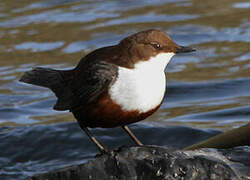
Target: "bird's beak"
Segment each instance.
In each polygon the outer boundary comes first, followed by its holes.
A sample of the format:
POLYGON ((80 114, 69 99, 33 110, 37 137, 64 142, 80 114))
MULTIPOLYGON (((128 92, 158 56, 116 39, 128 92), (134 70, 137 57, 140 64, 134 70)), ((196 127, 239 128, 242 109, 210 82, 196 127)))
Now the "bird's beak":
POLYGON ((184 46, 178 46, 176 49, 175 53, 184 53, 196 51, 196 49, 190 47, 184 46))

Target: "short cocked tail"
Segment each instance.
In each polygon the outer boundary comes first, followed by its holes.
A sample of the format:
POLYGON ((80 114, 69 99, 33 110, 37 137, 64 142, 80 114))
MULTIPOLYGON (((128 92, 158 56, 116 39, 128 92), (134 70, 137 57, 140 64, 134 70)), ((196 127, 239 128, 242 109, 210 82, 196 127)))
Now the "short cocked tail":
POLYGON ((55 70, 47 68, 41 68, 39 67, 27 72, 25 72, 25 73, 20 80, 21 82, 25 82, 26 83, 40 86, 49 88, 53 90, 56 90, 59 86, 60 88, 61 84, 62 78, 58 70, 55 70))
POLYGON ((52 90, 58 98, 56 105, 55 104, 54 109, 59 110, 67 110, 71 109, 72 93, 70 89, 68 88, 64 79, 63 76, 64 73, 71 72, 69 71, 64 71, 56 70, 48 68, 43 68, 39 67, 27 72, 21 77, 20 81, 26 83, 44 87, 46 87, 52 90))

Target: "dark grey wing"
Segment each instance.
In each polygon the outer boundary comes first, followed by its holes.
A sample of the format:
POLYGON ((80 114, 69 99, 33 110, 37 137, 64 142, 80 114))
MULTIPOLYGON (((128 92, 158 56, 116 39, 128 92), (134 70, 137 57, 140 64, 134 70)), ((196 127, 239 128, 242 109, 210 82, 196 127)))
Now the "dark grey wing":
MULTIPOLYGON (((99 61, 99 62, 86 63, 85 65, 75 69, 74 78, 69 82, 68 83, 68 87, 70 88, 73 95, 69 109, 72 110, 80 108, 84 108, 95 101, 98 97, 109 88, 115 80, 117 76, 118 72, 118 68, 116 65, 108 63, 103 61, 99 61)), ((64 102, 60 102, 60 100, 59 99, 57 103, 54 107, 54 109, 60 109, 60 106, 64 104, 64 102)))

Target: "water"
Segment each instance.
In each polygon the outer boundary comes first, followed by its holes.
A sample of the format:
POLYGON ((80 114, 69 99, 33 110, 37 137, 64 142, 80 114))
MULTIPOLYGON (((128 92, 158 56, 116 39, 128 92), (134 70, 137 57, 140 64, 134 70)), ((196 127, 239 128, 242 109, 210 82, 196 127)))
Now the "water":
MULTIPOLYGON (((167 32, 176 42, 182 45, 191 45, 199 50, 195 53, 175 56, 166 70, 168 81, 167 96, 159 111, 145 121, 132 125, 132 129, 145 144, 168 145, 181 148, 216 134, 221 131, 237 127, 249 122, 250 106, 250 50, 250 7, 249 2, 234 0, 220 1, 168 0, 146 1, 116 0, 110 1, 48 0, 41 1, 37 0, 31 2, 16 0, 8 1, 0 0, 0 133, 0 179, 23 179, 27 176, 45 172, 67 166, 82 163, 92 158, 97 152, 96 148, 81 131, 71 114, 66 112, 59 112, 52 110, 56 99, 52 92, 47 89, 21 83, 17 81, 24 72, 36 66, 49 67, 61 69, 67 69, 76 65, 80 58, 96 48, 114 44, 128 35, 143 30, 151 28, 157 28, 167 32)), ((129 145, 133 144, 126 134, 119 128, 112 129, 94 129, 93 133, 107 146, 112 149, 125 144, 129 145)))

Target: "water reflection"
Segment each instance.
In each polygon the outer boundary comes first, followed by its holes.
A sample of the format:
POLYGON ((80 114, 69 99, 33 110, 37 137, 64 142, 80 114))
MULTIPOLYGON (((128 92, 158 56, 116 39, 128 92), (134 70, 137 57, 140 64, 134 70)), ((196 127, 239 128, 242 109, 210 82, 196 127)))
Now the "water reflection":
POLYGON ((18 50, 31 50, 32 52, 45 51, 50 51, 58 48, 63 46, 64 44, 64 42, 47 42, 43 43, 33 42, 26 42, 19 44, 14 47, 18 50))
POLYGON ((62 50, 66 53, 75 53, 80 51, 84 51, 88 52, 95 49, 96 48, 100 48, 106 46, 110 46, 115 44, 121 39, 125 37, 125 36, 120 35, 116 34, 102 33, 102 34, 95 35, 95 37, 93 40, 85 41, 77 41, 70 44, 62 50))
POLYGON ((147 14, 134 16, 130 17, 120 18, 108 21, 104 23, 100 23, 90 26, 89 26, 85 29, 90 30, 99 27, 109 26, 114 25, 126 24, 143 23, 156 22, 160 22, 164 21, 164 22, 168 21, 171 22, 180 21, 184 21, 189 19, 193 19, 197 17, 197 15, 180 14, 176 15, 162 15, 164 14, 158 15, 154 13, 149 13, 147 14))
POLYGON ((233 7, 238 8, 250 8, 250 2, 239 2, 241 3, 237 3, 233 4, 233 7))
POLYGON ((250 53, 247 53, 243 55, 234 59, 237 61, 245 61, 250 59, 250 53))

